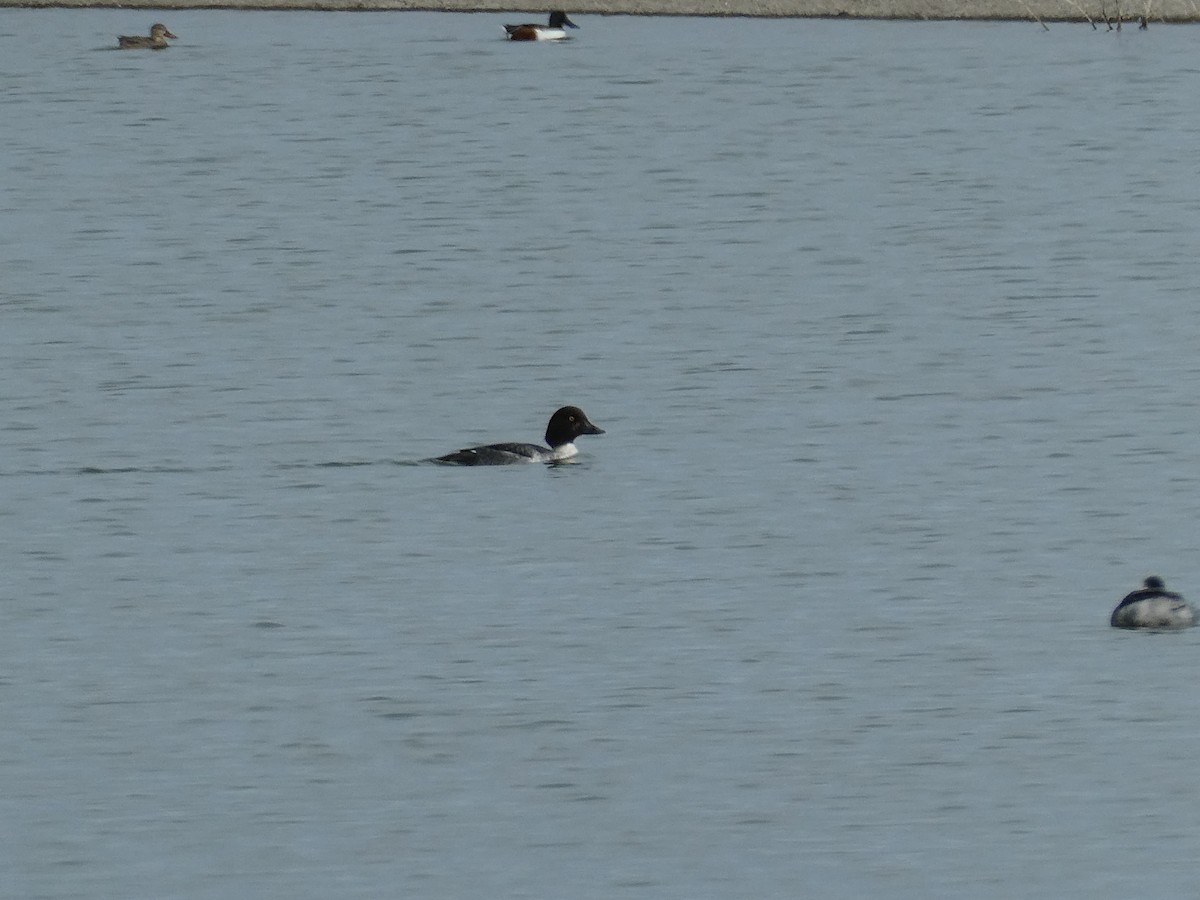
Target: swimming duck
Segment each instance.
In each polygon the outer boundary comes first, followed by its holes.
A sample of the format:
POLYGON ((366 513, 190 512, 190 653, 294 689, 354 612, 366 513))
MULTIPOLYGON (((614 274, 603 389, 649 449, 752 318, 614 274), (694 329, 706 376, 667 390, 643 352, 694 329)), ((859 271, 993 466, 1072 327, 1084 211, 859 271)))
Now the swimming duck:
POLYGON ((566 28, 579 28, 569 20, 565 12, 560 10, 550 11, 548 26, 532 24, 508 25, 504 26, 509 39, 515 41, 560 40, 567 39, 566 28))
POLYGON ((158 50, 168 48, 167 38, 177 39, 177 36, 170 32, 164 24, 157 23, 151 26, 149 36, 132 36, 124 35, 118 36, 118 49, 151 49, 158 50))
POLYGON ((574 444, 575 437, 586 434, 605 434, 604 430, 591 423, 580 407, 566 406, 556 411, 549 420, 545 436, 548 448, 529 443, 503 443, 467 448, 436 458, 436 462, 460 465, 497 465, 538 462, 555 463, 567 460, 577 455, 578 451, 574 444))
POLYGON ((1119 628, 1181 629, 1193 626, 1196 622, 1196 611, 1177 593, 1166 591, 1164 580, 1157 576, 1151 576, 1145 579, 1142 588, 1126 595, 1113 611, 1110 622, 1111 626, 1119 628))

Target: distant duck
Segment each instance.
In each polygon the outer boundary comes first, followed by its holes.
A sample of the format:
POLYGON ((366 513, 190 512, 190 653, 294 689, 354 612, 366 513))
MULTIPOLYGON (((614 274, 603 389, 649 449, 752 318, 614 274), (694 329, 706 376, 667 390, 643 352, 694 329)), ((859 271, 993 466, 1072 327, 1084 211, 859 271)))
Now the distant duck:
POLYGON ((149 36, 130 36, 124 35, 118 36, 118 49, 147 49, 160 50, 168 47, 167 38, 177 39, 177 36, 170 32, 164 24, 158 23, 151 26, 149 36))
POLYGON ((1143 587, 1127 595, 1113 611, 1110 622, 1111 626, 1119 628, 1178 629, 1190 627, 1196 624, 1196 612, 1179 594, 1167 591, 1163 579, 1155 575, 1145 579, 1143 587))
POLYGON ((508 25, 504 26, 509 39, 514 41, 557 40, 567 39, 566 28, 575 29, 579 27, 569 20, 565 12, 560 10, 550 11, 548 26, 532 24, 508 25))
POLYGON ((573 442, 579 435, 594 435, 605 434, 604 430, 590 422, 582 410, 574 406, 566 406, 556 411, 549 420, 545 435, 547 447, 526 443, 503 443, 467 448, 436 458, 435 462, 459 465, 502 465, 518 463, 559 463, 570 459, 579 453, 573 442))

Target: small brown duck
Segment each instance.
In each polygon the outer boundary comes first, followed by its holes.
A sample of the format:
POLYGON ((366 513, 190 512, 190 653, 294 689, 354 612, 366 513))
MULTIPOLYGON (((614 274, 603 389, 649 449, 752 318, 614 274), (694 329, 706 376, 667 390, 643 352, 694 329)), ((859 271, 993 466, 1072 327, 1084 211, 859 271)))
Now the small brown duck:
POLYGON ((177 36, 170 32, 164 24, 158 23, 151 26, 149 36, 132 36, 124 35, 118 36, 118 49, 147 49, 160 50, 168 47, 167 38, 177 39, 177 36))

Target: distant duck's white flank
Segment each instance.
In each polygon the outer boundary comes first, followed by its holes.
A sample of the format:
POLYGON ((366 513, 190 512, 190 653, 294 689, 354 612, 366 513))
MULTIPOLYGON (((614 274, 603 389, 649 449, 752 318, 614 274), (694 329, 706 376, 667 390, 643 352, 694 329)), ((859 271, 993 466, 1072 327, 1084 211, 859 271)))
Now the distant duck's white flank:
POLYGON ((1181 629, 1196 625, 1196 611, 1177 593, 1167 591, 1163 579, 1157 576, 1151 576, 1145 579, 1143 587, 1127 595, 1113 611, 1110 622, 1113 627, 1129 629, 1181 629))

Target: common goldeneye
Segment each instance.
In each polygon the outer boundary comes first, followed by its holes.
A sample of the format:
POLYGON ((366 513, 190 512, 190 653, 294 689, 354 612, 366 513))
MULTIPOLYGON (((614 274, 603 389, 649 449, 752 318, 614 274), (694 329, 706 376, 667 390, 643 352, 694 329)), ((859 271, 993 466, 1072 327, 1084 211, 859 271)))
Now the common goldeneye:
POLYGON ((560 40, 567 39, 566 28, 577 29, 577 25, 570 21, 565 12, 558 9, 549 13, 548 25, 526 24, 504 26, 509 39, 515 41, 560 40))
POLYGON ((1190 627, 1196 624, 1196 613, 1180 594, 1167 591, 1163 580, 1155 575, 1145 579, 1143 588, 1128 594, 1113 611, 1110 622, 1111 626, 1121 628, 1177 629, 1190 627))
POLYGON ((461 465, 500 465, 516 463, 546 462, 550 463, 563 461, 575 456, 578 451, 573 442, 578 436, 588 434, 605 434, 604 430, 591 423, 580 407, 566 406, 556 411, 549 420, 545 436, 547 447, 526 443, 503 443, 467 448, 436 458, 436 462, 461 465))

